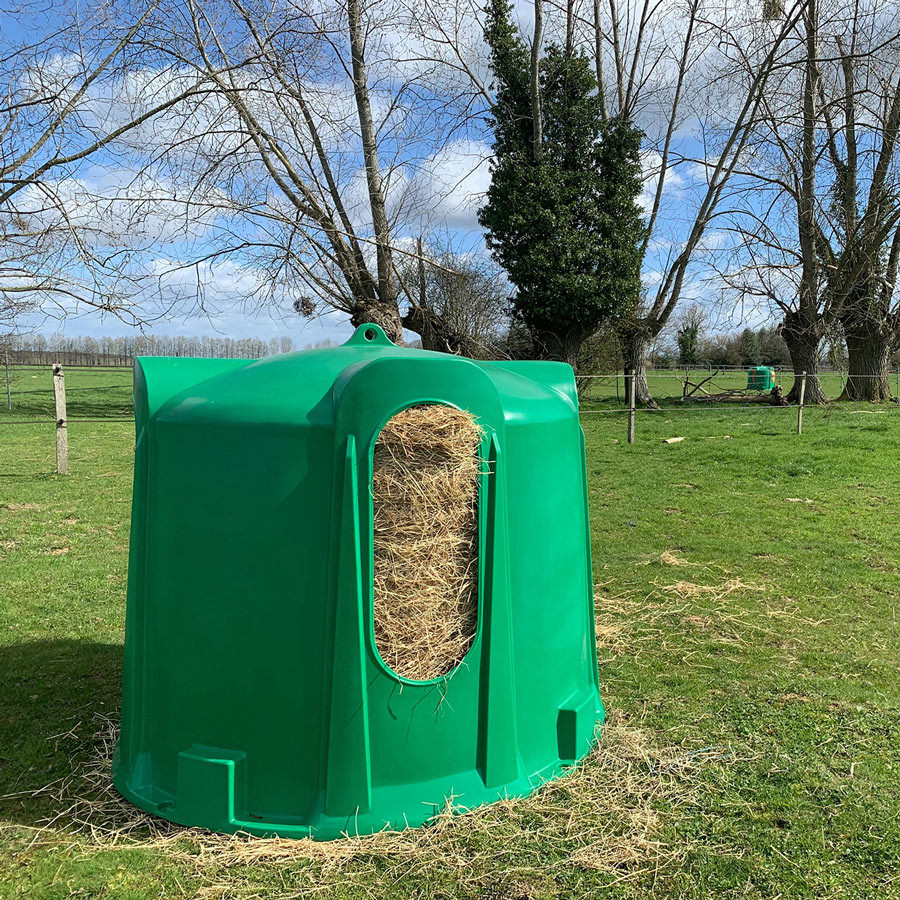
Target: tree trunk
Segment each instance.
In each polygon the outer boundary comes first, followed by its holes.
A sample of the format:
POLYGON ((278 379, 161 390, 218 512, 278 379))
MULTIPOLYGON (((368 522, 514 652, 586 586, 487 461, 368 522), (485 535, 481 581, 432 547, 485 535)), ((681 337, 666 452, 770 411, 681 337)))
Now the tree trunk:
POLYGON ((475 355, 475 349, 467 336, 458 333, 451 328, 444 317, 427 306, 418 305, 411 307, 402 319, 403 327, 419 335, 422 341, 422 348, 426 350, 469 356, 475 355))
POLYGON ((531 52, 530 85, 532 113, 533 153, 533 158, 536 163, 540 159, 542 147, 542 108, 540 88, 540 55, 543 26, 543 19, 542 0, 534 0, 534 28, 531 52))
POLYGON ((370 323, 378 325, 383 329, 387 337, 396 344, 404 345, 403 328, 397 303, 383 302, 368 298, 357 302, 350 319, 351 323, 354 327, 370 323))
POLYGON ((373 117, 365 56, 365 38, 361 0, 348 0, 347 8, 352 66, 352 81, 358 116, 376 253, 378 300, 371 304, 380 308, 379 319, 370 320, 382 326, 390 338, 397 343, 403 343, 392 252, 390 223, 386 208, 386 192, 380 171, 376 128, 373 117))
POLYGON ((579 335, 571 335, 559 336, 555 334, 534 335, 536 348, 535 356, 539 358, 567 362, 578 373, 578 355, 585 338, 579 335))
POLYGON ((635 404, 656 410, 660 408, 650 393, 646 375, 646 359, 649 340, 645 334, 635 331, 623 331, 620 336, 626 379, 624 380, 627 386, 629 376, 634 376, 635 384, 635 404))
POLYGON ((814 326, 805 326, 794 320, 794 317, 786 316, 781 328, 781 334, 788 348, 794 374, 794 383, 786 398, 789 403, 799 403, 800 396, 801 376, 805 371, 807 377, 804 398, 804 405, 826 404, 828 400, 822 388, 818 375, 818 350, 821 340, 821 329, 814 326))
POLYGON ((876 326, 871 328, 854 328, 852 333, 846 333, 846 339, 848 354, 848 379, 840 398, 842 400, 881 402, 891 400, 890 381, 890 357, 893 343, 892 336, 876 326))

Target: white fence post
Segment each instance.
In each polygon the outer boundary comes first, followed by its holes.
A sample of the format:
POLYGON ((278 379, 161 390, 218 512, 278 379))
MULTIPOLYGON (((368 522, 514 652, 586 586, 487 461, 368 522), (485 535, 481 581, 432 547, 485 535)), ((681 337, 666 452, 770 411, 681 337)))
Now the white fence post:
POLYGON ((797 433, 802 435, 803 413, 807 376, 806 372, 802 372, 801 379, 799 398, 798 414, 797 433))
POLYGON ((630 375, 626 376, 628 383, 628 400, 629 406, 627 442, 630 444, 634 443, 635 437, 635 370, 632 369, 630 375))

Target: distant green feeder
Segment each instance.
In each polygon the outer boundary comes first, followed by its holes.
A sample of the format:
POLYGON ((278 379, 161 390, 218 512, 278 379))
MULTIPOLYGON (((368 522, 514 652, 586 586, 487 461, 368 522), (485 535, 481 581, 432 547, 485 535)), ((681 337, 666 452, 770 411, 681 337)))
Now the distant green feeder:
POLYGON ((563 363, 482 361, 395 347, 375 325, 364 325, 341 347, 248 360, 141 358, 135 364, 136 446, 121 731, 113 766, 115 787, 137 806, 178 823, 221 831, 326 839, 424 824, 450 802, 463 808, 528 793, 587 754, 604 715, 598 690, 584 449, 573 371, 563 363), (478 510, 478 625, 464 660, 445 677, 415 682, 391 671, 378 654, 373 628, 373 447, 387 419, 411 405, 436 403, 468 410, 484 431, 478 510))
POLYGON ((747 381, 747 390, 766 392, 771 391, 775 385, 775 371, 772 367, 760 366, 756 366, 748 368, 747 381))

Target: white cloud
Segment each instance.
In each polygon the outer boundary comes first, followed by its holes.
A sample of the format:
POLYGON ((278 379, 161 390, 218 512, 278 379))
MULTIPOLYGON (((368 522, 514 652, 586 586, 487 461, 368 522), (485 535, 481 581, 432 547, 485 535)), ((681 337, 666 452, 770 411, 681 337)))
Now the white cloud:
MULTIPOLYGON (((653 149, 645 149, 640 156, 642 170, 643 186, 642 193, 638 201, 645 213, 649 213, 652 208, 660 177, 663 173, 662 155, 653 149)), ((670 160, 666 168, 663 195, 666 199, 680 198, 688 186, 687 179, 677 166, 673 166, 670 160)))
POLYGON ((462 139, 449 144, 430 157, 410 179, 408 205, 424 225, 475 231, 478 227, 476 213, 490 184, 490 168, 491 149, 484 142, 462 139))
POLYGON ((261 290, 266 280, 264 273, 230 259, 210 260, 192 264, 165 257, 158 257, 151 262, 148 273, 156 282, 161 290, 175 296, 200 298, 215 302, 224 301, 235 302, 251 298, 261 290))
POLYGON ((15 211, 28 219, 32 226, 60 230, 72 230, 85 245, 94 249, 127 246, 130 250, 159 247, 169 243, 199 238, 208 232, 228 202, 222 193, 191 191, 149 171, 135 172, 118 166, 104 167, 97 165, 81 176, 43 182, 25 189, 13 197, 15 211))

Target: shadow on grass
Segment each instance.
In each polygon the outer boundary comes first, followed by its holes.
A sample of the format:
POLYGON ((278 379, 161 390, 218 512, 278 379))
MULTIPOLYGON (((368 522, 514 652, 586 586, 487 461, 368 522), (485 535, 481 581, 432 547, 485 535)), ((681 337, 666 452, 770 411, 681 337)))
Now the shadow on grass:
MULTIPOLYGON (((129 390, 125 396, 90 396, 80 397, 67 391, 67 415, 69 419, 86 418, 128 418, 134 414, 129 390)), ((6 419, 46 418, 51 425, 55 420, 55 403, 53 398, 30 398, 14 400, 12 410, 7 409, 4 395, 0 415, 0 422, 6 419)))
POLYGON ((20 642, 0 647, 0 819, 33 827, 55 811, 51 792, 38 790, 68 777, 90 752, 98 714, 110 715, 119 705, 122 645, 100 643, 88 640, 57 639, 20 642))

